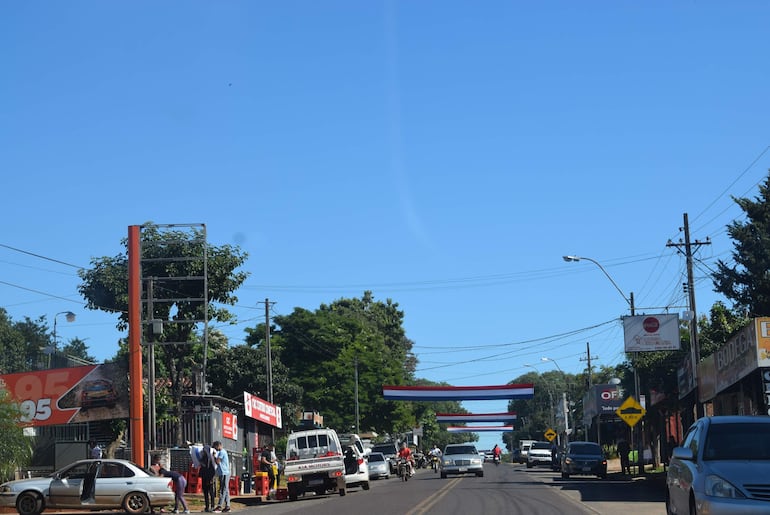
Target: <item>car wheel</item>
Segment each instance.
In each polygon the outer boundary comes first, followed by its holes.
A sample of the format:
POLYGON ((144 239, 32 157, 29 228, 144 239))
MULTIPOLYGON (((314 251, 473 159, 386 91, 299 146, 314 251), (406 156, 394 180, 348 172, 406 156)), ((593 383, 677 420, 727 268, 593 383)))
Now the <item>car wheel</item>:
POLYGON ((137 515, 149 512, 151 508, 149 500, 145 494, 138 492, 132 492, 124 497, 122 505, 125 512, 130 515, 137 515))
POLYGON ((20 515, 37 515, 41 513, 43 509, 43 500, 39 493, 33 492, 23 492, 18 497, 16 501, 16 509, 20 515))
POLYGON ((447 478, 447 474, 443 472, 442 472, 440 477, 443 479, 446 479, 447 478))
POLYGON ((362 486, 361 484, 363 490, 369 490, 370 488, 370 484, 367 480, 367 482, 362 483, 362 486))

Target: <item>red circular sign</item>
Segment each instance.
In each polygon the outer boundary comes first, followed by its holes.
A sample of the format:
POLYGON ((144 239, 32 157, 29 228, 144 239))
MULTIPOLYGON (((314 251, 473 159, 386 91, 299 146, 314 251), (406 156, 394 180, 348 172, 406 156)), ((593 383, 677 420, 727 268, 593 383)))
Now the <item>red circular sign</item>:
POLYGON ((643 320, 643 327, 645 331, 649 333, 653 333, 658 331, 660 326, 658 319, 654 317, 649 317, 643 320))

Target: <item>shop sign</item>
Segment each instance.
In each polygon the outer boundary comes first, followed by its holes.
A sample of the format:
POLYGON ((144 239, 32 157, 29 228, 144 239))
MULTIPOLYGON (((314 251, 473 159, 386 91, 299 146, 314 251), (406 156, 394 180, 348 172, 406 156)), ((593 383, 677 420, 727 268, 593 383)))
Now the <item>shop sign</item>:
POLYGON ((671 351, 680 349, 679 319, 677 314, 662 314, 658 315, 623 316, 625 352, 671 351))
POLYGON ((222 434, 224 438, 228 438, 234 440, 238 440, 238 432, 237 415, 229 412, 222 412, 222 434))
POLYGON ((770 317, 761 317, 755 319, 757 338, 757 349, 758 365, 761 367, 770 367, 770 317))
POLYGON ((758 367, 757 356, 757 337, 755 324, 750 324, 742 330, 714 353, 714 361, 716 372, 716 389, 717 393, 731 386, 754 371, 758 367))
POLYGON ((244 411, 246 416, 273 426, 277 428, 282 428, 281 408, 270 403, 248 392, 244 392, 244 411))

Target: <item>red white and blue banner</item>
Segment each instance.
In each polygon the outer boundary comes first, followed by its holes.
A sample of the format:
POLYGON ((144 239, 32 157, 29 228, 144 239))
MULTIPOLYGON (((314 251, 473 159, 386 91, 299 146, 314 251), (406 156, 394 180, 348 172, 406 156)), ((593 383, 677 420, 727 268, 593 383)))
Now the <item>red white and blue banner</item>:
POLYGON ((383 386, 383 395, 386 400, 427 401, 437 401, 454 400, 458 401, 471 400, 525 399, 531 399, 534 395, 534 384, 515 384, 491 386, 383 386))
POLYGON ((513 426, 505 425, 507 426, 451 426, 447 428, 447 431, 451 433, 466 433, 489 432, 513 432, 513 426))
POLYGON ((516 413, 510 412, 505 413, 482 413, 474 414, 470 413, 462 414, 436 413, 436 420, 440 423, 457 423, 500 422, 509 422, 517 419, 516 413))

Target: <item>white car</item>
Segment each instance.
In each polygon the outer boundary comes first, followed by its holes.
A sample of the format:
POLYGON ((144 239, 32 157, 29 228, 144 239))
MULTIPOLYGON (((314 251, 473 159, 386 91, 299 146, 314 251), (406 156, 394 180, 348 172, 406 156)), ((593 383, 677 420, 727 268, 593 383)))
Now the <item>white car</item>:
POLYGON ((368 464, 365 456, 371 451, 365 450, 359 436, 354 434, 350 436, 344 451, 345 475, 345 489, 356 486, 361 486, 363 490, 369 490, 370 486, 369 482, 370 480, 368 464))
POLYGON ((383 454, 378 452, 372 452, 367 459, 370 479, 378 479, 382 478, 386 479, 390 479, 390 464, 383 454))
POLYGON ((174 503, 174 495, 171 478, 154 476, 130 461, 113 459, 99 459, 95 460, 80 460, 65 467, 47 477, 26 479, 7 482, 0 485, 0 507, 14 508, 20 515, 37 515, 47 509, 99 510, 110 509, 120 509, 131 515, 136 515, 148 512, 154 507, 162 507, 174 503))

